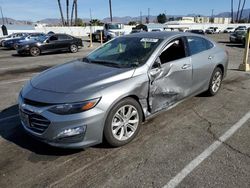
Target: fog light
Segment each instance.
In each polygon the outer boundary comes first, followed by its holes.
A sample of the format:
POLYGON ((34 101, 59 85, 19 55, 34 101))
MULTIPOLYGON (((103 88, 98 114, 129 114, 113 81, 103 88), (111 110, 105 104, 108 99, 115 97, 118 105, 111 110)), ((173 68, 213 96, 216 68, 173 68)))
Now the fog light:
POLYGON ((66 129, 58 134, 56 137, 57 139, 60 138, 75 136, 77 135, 84 134, 86 130, 86 126, 80 126, 82 127, 78 127, 67 129, 66 129))

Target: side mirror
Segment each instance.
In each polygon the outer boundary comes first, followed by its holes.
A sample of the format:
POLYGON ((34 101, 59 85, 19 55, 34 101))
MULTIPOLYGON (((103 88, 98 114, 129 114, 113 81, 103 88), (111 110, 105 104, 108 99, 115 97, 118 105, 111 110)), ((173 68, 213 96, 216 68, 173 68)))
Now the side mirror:
POLYGON ((46 43, 50 43, 50 41, 48 40, 46 40, 46 43))
POLYGON ((151 70, 150 71, 150 76, 154 78, 158 76, 162 71, 161 67, 161 63, 160 58, 157 58, 153 65, 151 70))
POLYGON ((161 71, 162 72, 161 68, 157 68, 150 70, 150 75, 152 78, 156 78, 159 74, 160 76, 161 71))

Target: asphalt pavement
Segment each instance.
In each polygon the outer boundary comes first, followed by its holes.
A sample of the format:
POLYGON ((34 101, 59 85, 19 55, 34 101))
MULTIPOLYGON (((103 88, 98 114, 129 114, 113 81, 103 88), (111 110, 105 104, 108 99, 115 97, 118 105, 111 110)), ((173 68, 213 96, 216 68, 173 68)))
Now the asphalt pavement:
POLYGON ((187 100, 171 110, 164 112, 144 123, 140 132, 134 141, 127 145, 119 148, 111 148, 104 143, 96 146, 80 150, 69 150, 54 148, 39 142, 25 134, 21 127, 18 115, 17 100, 18 93, 25 82, 36 74, 52 66, 83 57, 92 50, 86 47, 75 54, 68 53, 48 54, 37 57, 17 56, 15 51, 0 49, 0 171, 0 187, 114 187, 189 187, 193 188, 208 187, 233 188, 237 187, 246 188, 250 187, 250 113, 250 73, 238 71, 238 66, 242 62, 244 50, 241 45, 229 43, 227 34, 209 35, 228 51, 230 60, 228 74, 218 95, 214 97, 197 96, 187 100))

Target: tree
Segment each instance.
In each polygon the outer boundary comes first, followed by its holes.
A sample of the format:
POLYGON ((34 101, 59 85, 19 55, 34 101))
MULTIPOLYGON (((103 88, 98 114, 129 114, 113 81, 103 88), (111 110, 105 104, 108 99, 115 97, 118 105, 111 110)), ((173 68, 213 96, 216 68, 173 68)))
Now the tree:
POLYGON ((60 0, 58 0, 58 4, 60 12, 62 24, 64 27, 64 19, 62 9, 60 0))
POLYGON ((234 0, 231 0, 231 23, 234 23, 234 0))
POLYGON ((100 26, 104 24, 100 21, 101 20, 96 19, 92 19, 90 22, 91 25, 94 26, 100 26))
POLYGON ((66 8, 67 22, 67 26, 69 26, 69 0, 66 0, 66 8))
POLYGON ((78 18, 77 19, 75 25, 78 26, 85 26, 85 25, 82 19, 78 18))
POLYGON ((242 18, 243 11, 245 6, 246 0, 244 0, 243 3, 242 8, 240 13, 239 20, 243 19, 242 18))
POLYGON ((236 20, 237 24, 239 21, 239 15, 241 3, 241 0, 239 0, 237 13, 236 20))
POLYGON ((163 13, 164 14, 159 14, 157 17, 157 19, 158 23, 166 23, 167 19, 165 14, 163 13))
POLYGON ((137 22, 133 21, 131 21, 127 24, 130 25, 137 25, 137 22))

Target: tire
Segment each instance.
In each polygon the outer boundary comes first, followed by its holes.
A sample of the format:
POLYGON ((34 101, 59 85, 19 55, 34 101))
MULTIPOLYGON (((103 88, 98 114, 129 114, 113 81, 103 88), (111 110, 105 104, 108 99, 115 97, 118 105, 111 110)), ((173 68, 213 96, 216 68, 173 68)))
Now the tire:
POLYGON ((17 50, 18 46, 18 44, 14 44, 13 48, 16 50, 17 50))
POLYGON ((75 53, 78 52, 78 46, 76 44, 72 44, 71 46, 70 44, 70 51, 71 53, 75 53))
POLYGON ((216 68, 215 69, 210 80, 209 88, 206 93, 209 96, 215 96, 219 91, 221 87, 223 76, 223 74, 221 68, 218 67, 216 68))
POLYGON ((104 131, 104 138, 110 146, 115 147, 119 147, 124 145, 128 143, 134 139, 138 133, 140 129, 140 124, 141 126, 143 116, 141 107, 139 103, 135 100, 132 98, 125 98, 125 99, 119 102, 113 107, 109 113, 105 122, 104 131), (130 118, 127 117, 130 116, 130 118))
POLYGON ((32 47, 30 50, 30 55, 36 57, 34 56, 39 56, 41 52, 41 50, 37 47, 32 47))

